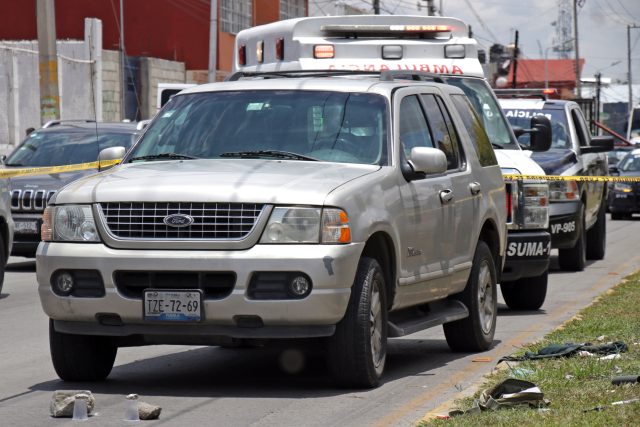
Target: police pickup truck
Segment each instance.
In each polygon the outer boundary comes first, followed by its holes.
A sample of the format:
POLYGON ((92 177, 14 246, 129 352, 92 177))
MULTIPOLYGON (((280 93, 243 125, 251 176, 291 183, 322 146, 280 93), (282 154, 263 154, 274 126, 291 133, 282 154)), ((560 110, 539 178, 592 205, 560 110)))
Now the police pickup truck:
MULTIPOLYGON (((608 164, 606 152, 613 150, 613 139, 609 136, 592 136, 579 105, 575 101, 536 99, 499 99, 507 118, 519 135, 522 126, 527 126, 531 118, 543 115, 550 119, 552 126, 552 140, 551 149, 544 153, 532 153, 532 159, 538 163, 548 175, 577 176, 603 176, 608 174, 608 164)), ((604 258, 606 249, 606 221, 607 187, 606 182, 584 182, 568 179, 564 180, 550 181, 550 229, 552 240, 552 248, 559 248, 559 264, 562 269, 570 271, 583 271, 587 259, 599 260, 604 258)), ((528 143, 529 135, 523 134, 518 137, 522 143, 528 143)))
MULTIPOLYGON (((456 18, 413 16, 361 16, 303 17, 245 29, 237 34, 233 70, 252 72, 271 72, 299 70, 352 70, 376 72, 392 70, 413 72, 408 78, 416 79, 416 72, 432 73, 431 80, 459 87, 467 96, 487 131, 503 174, 543 175, 544 171, 530 158, 530 153, 522 150, 505 118, 491 89, 484 78, 482 67, 478 59, 477 42, 468 36, 468 26, 456 18)), ((546 181, 524 180, 506 180, 508 242, 506 262, 501 277, 501 290, 507 305, 515 309, 538 309, 545 301, 550 250, 550 236, 548 232, 548 185, 546 181)), ((549 122, 543 117, 531 117, 526 126, 533 136, 528 148, 533 151, 545 151, 550 145, 549 122)))

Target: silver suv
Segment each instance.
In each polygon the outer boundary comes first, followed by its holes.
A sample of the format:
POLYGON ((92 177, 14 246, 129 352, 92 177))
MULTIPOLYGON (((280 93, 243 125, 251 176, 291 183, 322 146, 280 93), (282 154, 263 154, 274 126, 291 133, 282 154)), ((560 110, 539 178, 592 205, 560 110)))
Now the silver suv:
MULTIPOLYGON (((162 109, 118 167, 71 183, 55 195, 44 214, 43 239, 37 254, 37 274, 42 305, 50 320, 50 346, 55 370, 63 380, 100 380, 110 374, 118 346, 171 343, 225 345, 290 338, 320 338, 326 345, 330 369, 336 381, 347 386, 377 386, 384 369, 388 337, 399 337, 443 323, 448 344, 456 351, 485 350, 492 344, 496 321, 496 287, 505 256, 506 218, 504 183, 491 144, 470 103, 460 89, 444 84, 399 79, 390 71, 380 75, 308 76, 304 71, 263 76, 253 75, 189 89, 176 96, 162 109)), ((101 153, 102 160, 122 157, 124 149, 110 148, 101 153)))

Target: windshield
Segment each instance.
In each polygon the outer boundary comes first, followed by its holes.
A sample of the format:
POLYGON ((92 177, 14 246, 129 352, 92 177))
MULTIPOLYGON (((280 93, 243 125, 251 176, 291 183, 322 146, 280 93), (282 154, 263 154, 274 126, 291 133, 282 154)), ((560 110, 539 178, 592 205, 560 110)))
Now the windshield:
POLYGON ((99 132, 97 138, 94 130, 78 131, 60 130, 62 131, 32 132, 8 158, 5 164, 9 166, 31 166, 35 167, 56 166, 92 162, 96 161, 99 153, 102 149, 119 146, 129 148, 136 136, 133 129, 131 133, 99 132))
POLYGON ((629 154, 624 158, 620 162, 618 166, 620 171, 629 172, 640 172, 640 156, 636 155, 629 154))
POLYGON ((281 159, 285 157, 276 154, 287 153, 289 158, 300 160, 310 160, 383 165, 387 163, 387 103, 384 97, 372 94, 314 91, 265 91, 239 91, 198 93, 175 96, 158 115, 128 157, 129 161, 145 161, 180 157, 205 158, 264 158, 281 159))
MULTIPOLYGON (((552 129, 552 139, 551 148, 564 149, 572 149, 567 119, 564 110, 554 109, 504 109, 505 115, 512 126, 528 129, 531 127, 531 118, 536 115, 544 115, 550 120, 552 129)), ((525 133, 518 137, 519 142, 525 145, 529 145, 529 134, 525 133)))
POLYGON ((511 138, 511 133, 491 89, 484 80, 480 79, 442 76, 446 83, 458 87, 463 90, 469 99, 475 111, 482 120, 484 126, 491 143, 507 148, 511 148, 515 147, 515 141, 511 138))

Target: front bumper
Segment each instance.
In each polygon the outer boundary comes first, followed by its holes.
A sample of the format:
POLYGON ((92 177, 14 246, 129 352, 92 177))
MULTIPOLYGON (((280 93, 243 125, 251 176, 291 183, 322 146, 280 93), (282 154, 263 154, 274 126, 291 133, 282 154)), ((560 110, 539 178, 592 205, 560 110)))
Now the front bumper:
POLYGON ((640 196, 634 192, 625 193, 618 191, 609 190, 608 201, 609 211, 613 213, 621 213, 625 214, 640 213, 640 196))
POLYGON ((256 245, 247 250, 229 251, 126 250, 110 248, 102 244, 41 243, 36 256, 38 288, 43 309, 61 331, 101 335, 124 336, 136 334, 168 335, 221 335, 234 338, 294 338, 332 335, 335 326, 345 314, 363 243, 344 245, 256 245), (203 299, 202 321, 195 323, 172 323, 143 320, 143 303, 141 298, 127 297, 115 286, 116 271, 160 272, 165 271, 191 272, 196 271, 216 272, 221 271, 235 273, 235 284, 230 294, 220 299, 203 299), (313 286, 311 293, 303 299, 261 300, 249 298, 247 291, 252 275, 255 271, 297 271, 305 273, 311 279, 313 286), (98 270, 105 288, 105 297, 62 297, 54 294, 50 285, 52 274, 61 269, 98 270), (237 321, 244 317, 259 318, 260 326, 251 331, 237 321), (120 322, 104 322, 100 319, 120 318, 120 322))
POLYGON ((551 243, 551 239, 548 231, 509 231, 507 238, 507 249, 505 266, 501 276, 501 281, 514 281, 523 278, 540 276, 548 269, 551 243))
POLYGON ((11 255, 15 256, 34 257, 38 246, 41 240, 40 230, 42 222, 42 214, 26 214, 14 213, 12 214, 14 221, 14 240, 11 251, 11 255))
POLYGON ((550 203, 550 223, 549 228, 551 235, 551 244, 552 248, 556 248, 565 249, 574 247, 579 237, 581 219, 579 218, 581 201, 572 201, 570 202, 554 202, 550 203))

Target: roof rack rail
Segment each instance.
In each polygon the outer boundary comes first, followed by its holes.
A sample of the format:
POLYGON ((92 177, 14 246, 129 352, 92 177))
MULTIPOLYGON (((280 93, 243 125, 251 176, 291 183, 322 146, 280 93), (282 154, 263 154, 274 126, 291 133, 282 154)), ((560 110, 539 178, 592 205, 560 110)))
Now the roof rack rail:
POLYGON ((64 120, 51 120, 45 123, 42 127, 43 128, 47 128, 60 125, 67 123, 95 123, 96 121, 92 119, 66 119, 64 120))
POLYGON ((559 91, 554 88, 526 88, 504 89, 497 89, 493 89, 493 90, 497 97, 504 98, 521 98, 525 97, 530 98, 540 98, 543 100, 547 100, 550 95, 559 95, 559 91))
POLYGON ((407 79, 415 81, 433 81, 437 83, 445 83, 440 74, 433 73, 421 71, 401 70, 386 70, 380 72, 380 81, 392 81, 398 79, 407 79))
POLYGON ((226 77, 224 81, 237 81, 244 77, 255 77, 272 78, 289 77, 293 78, 298 77, 322 77, 348 75, 379 75, 380 71, 352 70, 338 70, 316 69, 314 70, 291 70, 269 71, 238 71, 226 77))

